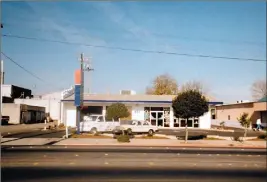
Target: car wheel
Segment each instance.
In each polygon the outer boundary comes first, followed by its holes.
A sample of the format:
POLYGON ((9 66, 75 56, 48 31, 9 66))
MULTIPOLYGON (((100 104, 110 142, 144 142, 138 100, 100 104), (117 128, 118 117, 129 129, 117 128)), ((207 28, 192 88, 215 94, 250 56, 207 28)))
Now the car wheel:
POLYGON ((148 132, 149 137, 150 136, 153 136, 154 134, 154 132, 151 128, 148 132))
POLYGON ((91 133, 94 135, 98 134, 97 133, 97 129, 95 127, 91 129, 91 133))

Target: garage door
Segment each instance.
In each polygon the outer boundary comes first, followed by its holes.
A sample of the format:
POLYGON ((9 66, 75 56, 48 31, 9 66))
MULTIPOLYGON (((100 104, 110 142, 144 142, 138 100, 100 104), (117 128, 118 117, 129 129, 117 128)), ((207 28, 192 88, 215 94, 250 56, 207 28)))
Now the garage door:
POLYGON ((67 110, 66 112, 66 116, 67 126, 75 127, 76 125, 76 110, 67 110))

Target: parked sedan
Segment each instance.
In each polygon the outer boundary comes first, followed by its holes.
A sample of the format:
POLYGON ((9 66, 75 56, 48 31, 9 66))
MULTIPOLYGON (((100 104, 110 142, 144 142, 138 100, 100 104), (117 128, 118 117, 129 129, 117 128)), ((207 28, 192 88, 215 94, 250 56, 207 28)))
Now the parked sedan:
POLYGON ((114 130, 113 129, 114 138, 117 135, 121 135, 123 132, 124 130, 125 134, 131 135, 136 134, 147 134, 152 136, 155 132, 158 132, 158 127, 153 125, 148 121, 141 121, 133 120, 128 124, 121 124, 120 126, 116 126, 114 130))

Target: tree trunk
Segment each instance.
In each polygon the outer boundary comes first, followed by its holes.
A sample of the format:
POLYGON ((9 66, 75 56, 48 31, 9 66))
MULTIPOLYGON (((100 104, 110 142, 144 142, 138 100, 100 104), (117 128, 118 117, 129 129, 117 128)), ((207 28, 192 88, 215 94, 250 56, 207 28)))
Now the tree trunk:
POLYGON ((188 126, 187 128, 188 119, 186 119, 186 123, 185 134, 185 143, 187 143, 188 137, 188 126))
POLYGON ((247 127, 245 127, 244 135, 243 140, 244 143, 246 136, 247 138, 247 127))

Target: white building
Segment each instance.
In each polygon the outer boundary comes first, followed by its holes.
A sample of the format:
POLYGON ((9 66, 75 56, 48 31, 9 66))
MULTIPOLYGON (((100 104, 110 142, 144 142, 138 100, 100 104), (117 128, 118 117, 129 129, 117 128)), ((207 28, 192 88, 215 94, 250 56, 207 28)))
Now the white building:
MULTIPOLYGON (((172 128, 185 127, 186 120, 180 119, 174 117, 172 106, 172 99, 176 96, 172 95, 141 95, 137 94, 131 95, 118 95, 96 94, 84 94, 84 106, 82 110, 82 115, 93 114, 101 114, 105 115, 107 107, 113 103, 119 102, 125 104, 128 108, 131 114, 131 119, 139 120, 143 120, 147 119, 154 125, 166 128, 172 128)), ((62 100, 63 105, 62 108, 63 108, 62 119, 63 123, 73 127, 76 126, 76 108, 74 105, 74 94, 62 100)), ((207 128, 211 128, 211 113, 210 111, 198 118, 188 120, 188 127, 207 128)), ((218 104, 222 104, 222 102, 216 102, 212 102, 208 102, 211 107, 218 104)))
POLYGON ((40 95, 40 96, 27 99, 15 99, 14 102, 16 104, 24 104, 28 105, 33 106, 45 107, 45 112, 50 114, 50 117, 54 120, 62 121, 62 116, 63 110, 62 105, 64 104, 60 101, 63 99, 73 94, 74 94, 74 87, 72 87, 63 91, 55 92, 42 95, 40 95))

